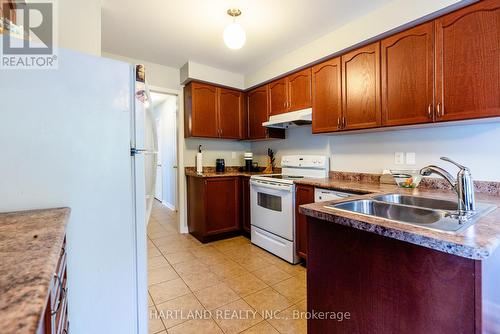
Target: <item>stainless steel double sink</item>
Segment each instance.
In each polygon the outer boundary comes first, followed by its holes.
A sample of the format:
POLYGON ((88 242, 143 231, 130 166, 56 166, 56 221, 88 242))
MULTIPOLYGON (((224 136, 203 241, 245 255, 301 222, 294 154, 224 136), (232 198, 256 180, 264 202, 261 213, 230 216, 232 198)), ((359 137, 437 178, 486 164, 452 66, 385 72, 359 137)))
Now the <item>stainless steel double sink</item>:
POLYGON ((459 216, 457 211, 458 207, 457 202, 447 200, 401 194, 393 193, 395 194, 375 195, 369 198, 349 201, 335 204, 327 205, 326 207, 355 213, 367 216, 372 216, 386 219, 398 222, 451 233, 455 233, 472 225, 481 217, 495 209, 495 205, 480 202, 476 203, 476 210, 473 214, 466 217, 459 216))

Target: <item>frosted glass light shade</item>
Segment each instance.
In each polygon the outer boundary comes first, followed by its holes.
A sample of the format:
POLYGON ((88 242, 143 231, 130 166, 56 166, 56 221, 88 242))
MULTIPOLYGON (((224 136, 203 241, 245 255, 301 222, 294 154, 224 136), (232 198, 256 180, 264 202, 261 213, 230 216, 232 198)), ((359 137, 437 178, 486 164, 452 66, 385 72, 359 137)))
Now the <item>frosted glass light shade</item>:
POLYGON ((223 34, 223 38, 225 43, 228 48, 233 49, 240 49, 245 44, 246 40, 246 34, 243 28, 237 23, 232 23, 226 27, 223 34))

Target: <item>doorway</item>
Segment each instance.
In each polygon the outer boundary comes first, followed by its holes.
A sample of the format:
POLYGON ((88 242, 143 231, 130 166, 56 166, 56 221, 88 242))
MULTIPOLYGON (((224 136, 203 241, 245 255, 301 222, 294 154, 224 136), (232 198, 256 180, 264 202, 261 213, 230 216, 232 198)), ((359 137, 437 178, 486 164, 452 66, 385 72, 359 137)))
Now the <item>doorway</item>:
POLYGON ((153 109, 158 136, 158 159, 155 198, 170 209, 174 211, 178 211, 177 194, 177 172, 178 168, 177 135, 178 96, 151 89, 151 97, 153 109))

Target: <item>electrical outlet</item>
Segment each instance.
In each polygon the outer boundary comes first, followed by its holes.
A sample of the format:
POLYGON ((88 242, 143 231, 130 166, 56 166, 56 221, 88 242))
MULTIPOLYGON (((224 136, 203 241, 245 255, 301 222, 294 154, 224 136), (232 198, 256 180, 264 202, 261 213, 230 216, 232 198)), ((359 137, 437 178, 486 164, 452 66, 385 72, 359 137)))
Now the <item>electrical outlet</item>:
POLYGON ((406 164, 409 165, 415 165, 416 163, 416 153, 414 152, 406 152, 406 164))
POLYGON ((403 165, 405 162, 405 156, 404 152, 395 152, 394 161, 395 164, 398 165, 403 165))

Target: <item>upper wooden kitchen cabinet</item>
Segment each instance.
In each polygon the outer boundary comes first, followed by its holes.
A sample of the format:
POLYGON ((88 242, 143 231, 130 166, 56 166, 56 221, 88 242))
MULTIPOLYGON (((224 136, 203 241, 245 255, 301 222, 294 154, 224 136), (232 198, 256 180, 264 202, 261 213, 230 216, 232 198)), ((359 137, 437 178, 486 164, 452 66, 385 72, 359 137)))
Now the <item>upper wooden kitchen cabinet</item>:
POLYGON ((191 82, 184 87, 185 119, 185 137, 221 138, 226 139, 244 139, 243 122, 244 111, 243 110, 243 95, 240 91, 221 88, 213 85, 195 82, 191 82))
POLYGON ((434 79, 434 22, 429 22, 387 38, 381 41, 381 65, 382 87, 382 123, 386 126, 406 125, 413 124, 432 122, 434 115, 434 89, 433 85, 434 79))
POLYGON ((299 256, 304 259, 307 259, 307 250, 308 246, 307 242, 308 238, 307 229, 307 217, 299 212, 300 205, 310 204, 314 202, 314 187, 305 185, 297 185, 296 188, 295 218, 296 244, 296 251, 299 256))
POLYGON ((275 115, 284 113, 288 111, 288 103, 287 84, 287 80, 288 79, 285 78, 272 82, 268 85, 269 89, 269 97, 270 115, 275 115))
POLYGON ((342 128, 347 130, 362 129, 376 127, 381 125, 380 77, 380 41, 347 53, 341 57, 342 65, 343 118, 342 123, 342 128))
POLYGON ((307 69, 294 73, 286 77, 270 83, 269 87, 270 115, 276 115, 288 112, 309 108, 311 107, 311 68, 307 68, 307 69))
POLYGON ((222 88, 219 88, 219 98, 218 113, 220 133, 220 138, 233 139, 243 139, 244 134, 243 123, 243 108, 244 110, 243 101, 244 103, 243 94, 239 91, 222 88))
POLYGON ((185 121, 185 137, 194 137, 219 138, 219 132, 217 116, 218 111, 217 94, 217 88, 211 85, 194 82, 192 82, 184 87, 185 121))
POLYGON ((261 124, 269 120, 269 95, 268 84, 254 89, 247 93, 247 102, 248 124, 248 139, 253 140, 273 138, 285 138, 285 131, 282 129, 268 129, 261 124))
POLYGON ((486 0, 477 3, 442 17, 435 20, 436 77, 436 111, 437 121, 446 121, 487 117, 500 116, 500 0, 486 0))
POLYGON ((341 65, 340 58, 338 57, 317 65, 312 68, 312 133, 319 133, 332 132, 340 130, 342 111, 341 76, 341 65))
POLYGON ((288 112, 309 108, 311 108, 312 101, 311 76, 311 67, 306 69, 290 75, 287 78, 288 106, 288 112))

